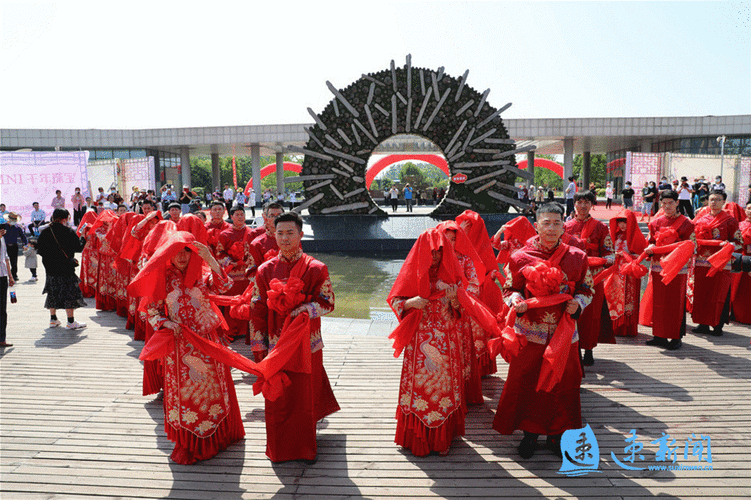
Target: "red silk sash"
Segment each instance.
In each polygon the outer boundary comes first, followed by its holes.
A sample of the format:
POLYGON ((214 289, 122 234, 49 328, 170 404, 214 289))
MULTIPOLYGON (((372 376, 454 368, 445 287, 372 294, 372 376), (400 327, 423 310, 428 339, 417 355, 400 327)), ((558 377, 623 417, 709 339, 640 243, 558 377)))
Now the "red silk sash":
MULTIPOLYGON (((263 361, 256 363, 222 345, 201 337, 189 328, 181 325, 181 335, 197 349, 204 354, 222 363, 258 377, 253 386, 255 395, 262 391, 265 398, 274 401, 281 395, 285 387, 291 383, 285 371, 305 373, 311 373, 309 330, 310 320, 307 314, 301 314, 290 321, 290 317, 286 320, 279 340, 275 347, 263 361)), ((175 349, 174 331, 164 328, 155 332, 143 348, 139 360, 155 360, 164 357, 175 349)))
POLYGON ((725 240, 713 240, 697 239, 697 246, 714 247, 722 247, 710 256, 707 259, 711 266, 710 270, 707 272, 707 276, 711 277, 719 271, 723 269, 731 259, 734 248, 733 244, 725 240))

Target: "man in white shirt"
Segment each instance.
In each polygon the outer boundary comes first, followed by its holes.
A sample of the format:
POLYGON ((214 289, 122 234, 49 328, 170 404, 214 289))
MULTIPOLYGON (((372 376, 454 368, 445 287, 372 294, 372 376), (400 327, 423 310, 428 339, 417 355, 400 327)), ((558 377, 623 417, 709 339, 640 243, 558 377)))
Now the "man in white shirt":
POLYGON ((566 210, 566 218, 573 213, 574 209, 574 195, 576 192, 576 185, 574 181, 574 176, 568 177, 569 183, 565 190, 566 210))
POLYGON ((223 192, 223 196, 228 213, 231 207, 232 207, 235 196, 234 189, 230 188, 228 184, 225 184, 225 189, 223 192))
POLYGON ((683 176, 680 181, 676 189, 678 193, 679 211, 684 215, 691 219, 694 219, 694 213, 692 201, 693 188, 691 186, 688 182, 687 177, 683 176))

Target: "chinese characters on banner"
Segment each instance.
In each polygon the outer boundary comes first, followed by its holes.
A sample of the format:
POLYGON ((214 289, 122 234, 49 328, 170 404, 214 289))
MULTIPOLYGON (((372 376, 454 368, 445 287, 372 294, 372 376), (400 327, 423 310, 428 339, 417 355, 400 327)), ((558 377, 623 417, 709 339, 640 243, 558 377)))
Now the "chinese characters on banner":
POLYGON ((88 196, 88 179, 87 166, 89 154, 87 150, 75 152, 0 152, 0 202, 5 204, 8 211, 19 213, 24 223, 29 222, 33 202, 37 201, 50 218, 52 211, 52 203, 56 190, 60 190, 70 212, 72 205, 71 199, 76 187, 80 187, 84 196, 88 196))

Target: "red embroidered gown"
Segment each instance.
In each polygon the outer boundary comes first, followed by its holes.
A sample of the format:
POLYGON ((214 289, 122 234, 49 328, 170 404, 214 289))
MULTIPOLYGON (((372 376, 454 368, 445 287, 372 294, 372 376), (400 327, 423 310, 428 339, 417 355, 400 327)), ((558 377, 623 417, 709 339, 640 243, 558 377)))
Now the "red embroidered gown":
POLYGON ((104 311, 114 311, 116 307, 115 297, 117 289, 117 273, 114 265, 115 255, 115 251, 112 245, 112 233, 110 225, 103 225, 95 231, 95 235, 98 239, 98 243, 97 247, 99 254, 99 259, 96 294, 96 309, 104 311))
MULTIPOLYGON (((397 422, 395 443, 408 449, 416 456, 426 456, 432 451, 444 452, 449 449, 454 437, 464 435, 465 410, 463 405, 464 365, 463 343, 457 311, 445 297, 429 301, 423 310, 419 325, 411 341, 403 350, 403 363, 396 416, 397 422)), ((394 297, 390 304, 401 320, 405 315, 404 302, 411 297, 394 297)), ((436 269, 430 268, 430 294, 438 293, 436 269)))
POLYGON ((265 412, 267 436, 266 454, 273 463, 299 459, 312 460, 317 456, 316 427, 318 421, 340 409, 330 385, 322 360, 321 316, 333 312, 335 299, 327 268, 323 263, 312 258, 305 268, 295 267, 299 263, 304 266, 303 253, 300 249, 291 259, 281 255, 263 263, 258 269, 255 280, 251 312, 251 347, 256 352, 272 351, 279 340, 284 323, 288 316, 283 316, 267 306, 269 284, 275 279, 285 284, 293 272, 303 283, 304 304, 310 318, 310 344, 312 373, 286 372, 291 382, 276 401, 265 400, 265 412))
MULTIPOLYGON (((181 464, 189 464, 210 458, 242 438, 245 434, 231 374, 229 367, 200 352, 178 335, 174 351, 162 359, 164 374, 164 402, 165 430, 169 439, 176 443, 170 459, 181 464)), ((231 283, 225 273, 221 275, 204 270, 203 280, 199 279, 194 287, 185 288, 183 273, 171 265, 166 270, 166 297, 164 301, 152 302, 147 306, 149 322, 155 330, 162 328, 167 320, 185 325, 201 336, 215 342, 221 340, 215 331, 221 320, 212 308, 206 293, 220 293, 230 288, 231 283)))
MULTIPOLYGON (((486 333, 469 314, 463 314, 459 321, 459 331, 461 336, 463 356, 463 374, 465 382, 464 391, 464 400, 466 404, 475 405, 484 403, 482 391, 481 373, 477 355, 477 348, 486 348, 486 333)), ((456 256, 463 271, 467 282, 466 291, 474 297, 478 299, 480 291, 479 280, 472 259, 456 251, 456 256)))

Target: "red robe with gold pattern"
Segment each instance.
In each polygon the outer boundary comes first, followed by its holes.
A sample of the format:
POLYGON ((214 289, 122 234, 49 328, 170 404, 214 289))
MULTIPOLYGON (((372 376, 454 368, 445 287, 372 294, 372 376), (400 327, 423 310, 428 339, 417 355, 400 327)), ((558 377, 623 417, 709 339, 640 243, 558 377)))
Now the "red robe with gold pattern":
MULTIPOLYGON (((685 320, 688 264, 686 265, 670 283, 665 285, 660 274, 662 267, 660 263, 660 256, 654 255, 652 259, 650 277, 652 288, 651 295, 645 294, 640 305, 646 312, 646 316, 652 318, 653 336, 669 339, 679 339, 685 332, 685 320), (645 298, 650 301, 645 303, 645 298)), ((655 245, 657 236, 662 231, 666 231, 672 228, 677 232, 677 240, 664 242, 671 243, 694 240, 694 227, 692 222, 685 216, 679 214, 673 218, 662 215, 654 219, 649 224, 650 237, 648 242, 655 245)))
POLYGON ((276 256, 279 250, 274 233, 264 232, 251 241, 251 252, 255 261, 257 266, 266 261, 276 256))
MULTIPOLYGON (((720 247, 699 245, 696 251, 696 256, 694 266, 694 288, 693 303, 691 315, 694 323, 721 327, 728 321, 729 309, 729 295, 731 283, 730 263, 710 277, 706 275, 711 267, 707 259, 713 254, 718 251, 720 247)), ((709 213, 693 221, 697 240, 719 240, 733 242, 743 245, 743 241, 738 222, 733 216, 722 210, 715 217, 709 213)))
MULTIPOLYGON (((200 352, 178 334, 175 339, 175 350, 162 359, 164 374, 164 420, 167 437, 176 444, 170 458, 178 463, 187 464, 210 458, 245 436, 242 420, 229 367, 200 352)), ((166 271, 166 297, 163 301, 151 302, 147 307, 149 321, 155 330, 161 329, 167 320, 186 326, 202 337, 218 343, 220 339, 216 332, 221 320, 212 307, 207 292, 220 293, 232 286, 226 274, 213 273, 205 268, 203 276, 194 286, 189 288, 184 285, 183 272, 169 264, 166 271)))
MULTIPOLYGON (((536 434, 555 435, 569 429, 581 427, 581 408, 579 390, 582 375, 578 351, 579 335, 574 332, 562 377, 551 392, 543 392, 536 389, 540 375, 545 349, 550 342, 565 312, 566 302, 555 306, 528 309, 524 314, 517 316, 514 326, 515 331, 527 338, 528 343, 511 362, 492 428, 502 434, 509 434, 518 429, 536 434)), ((525 268, 550 259, 558 248, 548 251, 540 246, 539 237, 534 237, 521 249, 515 252, 506 268, 507 280, 503 287, 507 304, 512 307, 516 300, 532 297, 523 272, 525 268)), ((592 277, 588 267, 586 253, 568 244, 558 266, 565 276, 558 292, 570 294, 579 304, 580 310, 589 307, 593 296, 592 277)))
POLYGON ((219 242, 219 236, 223 230, 230 229, 231 225, 226 220, 222 219, 219 223, 216 223, 212 220, 207 221, 205 225, 207 230, 207 234, 208 238, 207 245, 210 249, 215 258, 217 254, 217 249, 219 242))
MULTIPOLYGON (((583 349, 593 349, 599 343, 615 343, 612 325, 604 295, 604 286, 602 282, 594 287, 594 294, 591 304, 582 312, 577 321, 580 338, 579 346, 583 349)), ((613 245, 607 225, 591 217, 583 222, 573 218, 564 224, 565 232, 579 239, 584 246, 588 257, 598 257, 607 259, 609 263, 613 264, 613 245)), ((590 270, 593 280, 606 266, 593 266, 590 270)))
MULTIPOLYGON (((751 273, 739 273, 738 282, 734 291, 732 306, 734 317, 736 321, 746 324, 751 324, 751 273)), ((743 242, 742 253, 746 256, 751 256, 751 221, 746 220, 739 223, 739 228, 743 242)))
POLYGON ((112 232, 112 225, 105 224, 95 231, 95 235, 98 239, 97 249, 99 253, 99 261, 97 278, 96 299, 95 301, 96 309, 104 311, 114 311, 116 308, 117 276, 117 272, 114 266, 115 258, 115 248, 113 247, 112 232))
MULTIPOLYGON (((223 295, 232 296, 242 295, 251 283, 249 272, 255 269, 256 265, 250 250, 250 244, 253 231, 248 225, 238 229, 231 225, 219 234, 216 252, 216 258, 218 262, 234 282, 230 290, 223 295)), ((226 334, 231 337, 246 336, 246 344, 250 340, 248 336, 249 329, 247 320, 239 320, 230 316, 228 307, 223 307, 223 311, 228 327, 226 334)))
POLYGON ((300 306, 304 306, 310 318, 310 344, 312 373, 285 372, 291 382, 276 401, 265 400, 265 415, 267 434, 266 454, 273 463, 300 459, 313 460, 317 456, 316 425, 319 420, 340 409, 331 387, 322 360, 321 316, 330 313, 334 308, 334 295, 327 268, 321 261, 311 259, 306 268, 294 267, 306 263, 301 249, 290 259, 281 255, 263 263, 258 269, 255 279, 251 311, 252 347, 255 352, 272 351, 279 340, 285 321, 289 318, 268 307, 268 292, 274 279, 286 284, 292 273, 304 282, 301 292, 305 297, 300 306))

